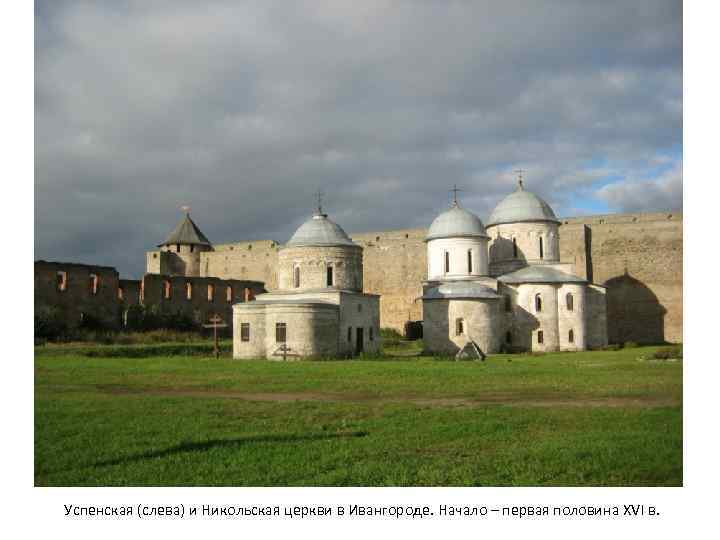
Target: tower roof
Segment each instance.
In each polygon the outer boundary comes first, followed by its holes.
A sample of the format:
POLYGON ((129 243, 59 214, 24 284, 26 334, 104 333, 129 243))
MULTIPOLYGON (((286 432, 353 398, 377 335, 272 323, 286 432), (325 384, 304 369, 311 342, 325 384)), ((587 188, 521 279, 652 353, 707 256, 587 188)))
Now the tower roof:
POLYGON ((463 237, 487 237, 484 225, 478 216, 471 212, 459 207, 455 202, 450 209, 438 215, 432 223, 425 239, 427 241, 440 238, 463 237))
POLYGON ((300 226, 287 243, 286 246, 335 246, 340 245, 357 246, 339 225, 329 219, 327 215, 318 211, 315 215, 300 226))
POLYGON ((174 244, 187 245, 198 245, 211 246, 212 244, 197 226, 187 212, 185 216, 174 229, 164 242, 157 246, 161 246, 174 244))
POLYGON ((508 223, 523 222, 549 221, 559 223, 550 205, 537 195, 524 189, 522 181, 520 181, 517 190, 506 197, 497 205, 491 214, 487 224, 489 226, 508 223))

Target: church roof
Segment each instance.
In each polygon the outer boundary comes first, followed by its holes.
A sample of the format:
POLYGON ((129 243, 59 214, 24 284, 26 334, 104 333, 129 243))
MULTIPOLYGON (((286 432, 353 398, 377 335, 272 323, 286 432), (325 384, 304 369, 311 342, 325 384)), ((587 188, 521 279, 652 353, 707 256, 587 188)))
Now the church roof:
POLYGON ((561 271, 546 265, 531 265, 518 270, 498 277, 497 279, 502 282, 515 284, 528 283, 588 283, 585 279, 561 271))
POLYGON ((487 224, 489 226, 508 223, 525 222, 547 221, 559 223, 550 205, 537 195, 524 189, 522 182, 520 182, 517 190, 506 197, 497 205, 491 214, 487 224))
POLYGON ((187 245, 200 245, 211 246, 211 243, 208 239, 197 226, 187 213, 184 217, 163 243, 158 245, 161 246, 174 244, 187 245))
POLYGON ((484 225, 478 216, 473 213, 454 204, 450 209, 438 215, 432 223, 425 239, 427 241, 441 238, 464 237, 487 237, 484 225))
POLYGON ((425 300, 456 298, 495 299, 500 298, 495 290, 476 282, 463 281, 445 283, 429 288, 425 293, 421 299, 425 300))
POLYGON ((326 214, 318 212, 299 227, 287 243, 286 246, 345 246, 356 246, 344 230, 337 224, 328 218, 326 214))

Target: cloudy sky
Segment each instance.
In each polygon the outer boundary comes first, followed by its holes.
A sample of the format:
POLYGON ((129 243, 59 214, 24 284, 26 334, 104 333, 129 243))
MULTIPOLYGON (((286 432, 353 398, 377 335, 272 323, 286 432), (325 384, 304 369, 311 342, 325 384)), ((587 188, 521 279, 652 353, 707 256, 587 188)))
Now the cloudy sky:
POLYGON ((462 187, 461 203, 486 219, 493 206, 514 187, 517 168, 525 170, 526 186, 547 199, 560 217, 609 212, 682 210, 682 7, 680 1, 429 1, 326 1, 89 1, 36 1, 35 51, 35 258, 113 265, 126 277, 138 277, 144 269, 144 252, 163 240, 181 217, 180 205, 191 205, 193 217, 213 243, 270 238, 283 242, 314 209, 314 191, 323 189, 328 213, 349 232, 426 226, 448 203, 452 184, 462 187))

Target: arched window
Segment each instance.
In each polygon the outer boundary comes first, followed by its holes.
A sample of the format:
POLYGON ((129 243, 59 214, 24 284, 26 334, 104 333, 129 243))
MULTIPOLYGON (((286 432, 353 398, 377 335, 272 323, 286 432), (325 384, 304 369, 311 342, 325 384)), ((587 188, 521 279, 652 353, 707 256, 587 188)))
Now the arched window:
POLYGON ((574 343, 574 333, 573 329, 570 329, 568 333, 568 342, 570 343, 574 343))
POLYGON ((539 258, 542 259, 544 258, 544 253, 543 240, 542 235, 539 239, 539 258))
POLYGON ((214 300, 215 287, 214 284, 208 284, 207 297, 207 298, 209 302, 213 302, 214 300))
POLYGON ((505 336, 505 340, 507 344, 511 344, 512 342, 512 333, 509 331, 507 331, 505 336))
POLYGON ((227 286, 226 289, 226 300, 228 303, 232 302, 233 298, 233 291, 232 286, 227 286))
POLYGON ((176 252, 178 252, 179 254, 180 250, 180 244, 176 244, 176 252))
POLYGON ((574 307, 574 299, 572 294, 567 292, 566 297, 566 309, 569 311, 573 311, 574 307))
POLYGON ((473 271, 472 262, 473 264, 472 257, 472 250, 468 250, 467 253, 468 269, 468 273, 470 273, 470 275, 473 271))
POLYGON ((186 287, 185 285, 186 293, 186 298, 187 300, 191 300, 192 298, 192 283, 190 282, 186 282, 186 287))
POLYGON ((541 312, 542 310, 542 299, 540 294, 538 292, 535 297, 535 311, 537 312, 541 312))
POLYGON ((252 294, 250 289, 246 287, 245 289, 244 287, 244 301, 247 302, 251 300, 252 299, 251 296, 252 294))
POLYGON ((334 284, 333 266, 332 265, 328 265, 326 269, 326 283, 328 287, 332 287, 334 284))
POLYGON ((164 280, 163 283, 163 295, 165 299, 170 299, 171 297, 171 282, 168 280, 164 280))
POLYGON ((512 301, 510 295, 504 295, 504 308, 506 312, 511 312, 512 310, 512 301))
POLYGON ((518 254, 517 243, 516 237, 512 239, 513 245, 513 258, 517 258, 518 254))
POLYGON ((57 290, 63 292, 67 290, 67 271, 58 271, 56 275, 56 280, 57 290))
POLYGON ((537 332, 537 342, 538 344, 542 344, 544 343, 544 339, 543 330, 542 332, 541 330, 537 332))
POLYGON ((124 288, 121 286, 119 286, 118 289, 118 298, 119 300, 123 300, 124 298, 124 288))
POLYGON ((299 288, 300 286, 300 270, 299 266, 295 266, 294 269, 294 273, 293 284, 295 288, 299 288))
POLYGON ((462 318, 457 318, 456 321, 456 332, 455 334, 459 336, 464 334, 464 319, 462 318))
POLYGON ((449 252, 445 251, 444 254, 444 272, 449 274, 450 270, 450 261, 449 252))

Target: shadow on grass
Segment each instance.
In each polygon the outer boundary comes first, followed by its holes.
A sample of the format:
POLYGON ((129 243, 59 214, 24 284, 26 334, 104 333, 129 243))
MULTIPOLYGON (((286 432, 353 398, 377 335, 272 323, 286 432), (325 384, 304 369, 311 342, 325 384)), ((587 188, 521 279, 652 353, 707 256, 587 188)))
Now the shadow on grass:
POLYGON ((90 466, 103 467, 131 463, 149 459, 160 458, 183 453, 202 452, 217 448, 226 448, 239 447, 244 445, 262 443, 291 443, 326 440, 342 438, 355 438, 368 436, 370 432, 362 431, 347 432, 324 434, 291 435, 269 435, 232 439, 221 439, 198 442, 187 442, 161 450, 150 451, 114 459, 95 462, 90 466))

